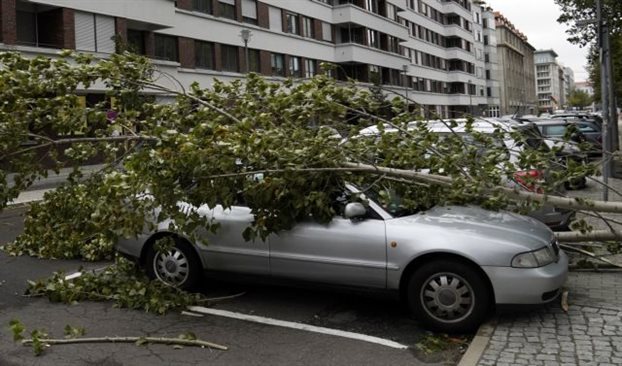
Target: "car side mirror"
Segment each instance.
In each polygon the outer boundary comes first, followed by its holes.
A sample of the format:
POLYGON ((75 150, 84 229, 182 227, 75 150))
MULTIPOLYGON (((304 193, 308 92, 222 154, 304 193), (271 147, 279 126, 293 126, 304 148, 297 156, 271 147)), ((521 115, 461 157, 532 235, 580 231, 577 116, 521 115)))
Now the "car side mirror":
POLYGON ((365 207, 362 203, 358 202, 351 202, 346 205, 345 208, 344 214, 345 218, 350 219, 362 218, 362 217, 366 215, 367 211, 365 207))

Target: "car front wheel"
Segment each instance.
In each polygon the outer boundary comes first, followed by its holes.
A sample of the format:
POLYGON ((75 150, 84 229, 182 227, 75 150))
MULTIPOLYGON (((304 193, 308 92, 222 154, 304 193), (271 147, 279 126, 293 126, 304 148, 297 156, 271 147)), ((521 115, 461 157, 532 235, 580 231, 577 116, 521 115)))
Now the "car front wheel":
POLYGON ((148 276, 153 279, 157 279, 169 285, 185 290, 192 290, 197 285, 202 273, 200 261, 191 245, 183 239, 173 236, 174 246, 168 250, 164 251, 157 250, 153 244, 149 246, 145 262, 145 269, 148 276))
POLYGON ((471 266, 458 261, 450 261, 436 260, 425 264, 413 273, 408 286, 408 303, 411 310, 418 319, 427 327, 433 330, 449 333, 460 333, 473 331, 483 322, 490 307, 491 295, 487 285, 481 274, 471 266))

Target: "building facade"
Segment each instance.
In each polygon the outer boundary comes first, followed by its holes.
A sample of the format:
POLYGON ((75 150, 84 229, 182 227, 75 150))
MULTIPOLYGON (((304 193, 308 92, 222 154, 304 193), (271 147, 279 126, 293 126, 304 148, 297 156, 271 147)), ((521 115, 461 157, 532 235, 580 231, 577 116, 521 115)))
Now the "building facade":
POLYGON ((486 62, 485 54, 492 55, 493 40, 490 14, 470 0, 179 0, 104 1, 100 0, 0 0, 0 48, 15 50, 32 55, 54 55, 62 48, 94 53, 100 57, 105 57, 121 45, 133 51, 152 58, 157 67, 185 86, 197 82, 203 87, 210 87, 216 79, 228 81, 243 77, 247 71, 256 72, 273 79, 310 77, 319 72, 321 63, 326 62, 336 65, 333 76, 343 80, 354 78, 363 86, 381 84, 387 94, 407 96, 433 115, 453 117, 499 109, 499 93, 496 89, 494 61, 486 62))
POLYGON ((557 61, 558 54, 552 50, 539 50, 534 53, 534 57, 536 70, 536 79, 538 102, 540 112, 553 113, 557 110, 564 108, 565 94, 564 90, 565 86, 564 68, 559 65, 557 61))
POLYGON ((562 94, 563 100, 563 105, 566 109, 568 102, 568 96, 575 88, 575 80, 574 71, 569 67, 565 67, 563 68, 564 76, 564 89, 562 94))
POLYGON ((499 72, 500 101, 501 115, 526 114, 537 114, 537 106, 535 88, 534 65, 534 54, 535 48, 529 44, 527 37, 522 33, 504 16, 499 12, 494 12, 496 27, 498 68, 499 72))

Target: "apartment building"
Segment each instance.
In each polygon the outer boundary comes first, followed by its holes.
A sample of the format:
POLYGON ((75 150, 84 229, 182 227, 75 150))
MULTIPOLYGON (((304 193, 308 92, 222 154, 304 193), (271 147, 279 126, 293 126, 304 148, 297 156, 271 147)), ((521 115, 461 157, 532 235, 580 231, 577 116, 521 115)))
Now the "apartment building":
MULTIPOLYGON (((324 62, 336 65, 333 76, 343 80, 354 78, 364 87, 379 83, 388 94, 405 96, 424 106, 426 112, 433 112, 443 117, 457 117, 465 114, 499 110, 499 100, 493 62, 486 62, 485 54, 492 55, 491 14, 468 0, 136 0, 0 0, 0 49, 10 49, 33 55, 55 55, 58 49, 65 48, 94 53, 100 57, 107 57, 121 43, 136 52, 152 58, 157 67, 186 87, 196 81, 203 87, 210 87, 216 79, 227 81, 242 78, 247 71, 256 72, 274 79, 311 77, 320 71, 320 64, 324 62)), ((159 81, 177 87, 174 81, 164 78, 159 81)))
POLYGON ((501 115, 514 114, 537 114, 537 102, 535 90, 534 61, 534 54, 535 48, 529 44, 527 37, 522 33, 504 16, 499 12, 494 12, 495 18, 497 42, 497 50, 499 77, 501 115))
POLYGON ((538 102, 538 106, 541 112, 553 113, 555 110, 562 109, 564 105, 565 95, 565 83, 564 68, 558 64, 557 59, 558 55, 553 49, 548 50, 539 50, 534 53, 538 102))

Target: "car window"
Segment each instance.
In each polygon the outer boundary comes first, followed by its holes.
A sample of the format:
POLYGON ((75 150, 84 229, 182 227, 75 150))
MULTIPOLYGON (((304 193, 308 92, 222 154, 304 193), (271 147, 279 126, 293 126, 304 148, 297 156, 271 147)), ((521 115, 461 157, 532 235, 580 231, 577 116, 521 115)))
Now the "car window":
POLYGON ((562 136, 565 134, 566 128, 564 125, 550 125, 548 126, 544 126, 544 130, 543 134, 546 136, 562 136))
POLYGON ((598 132, 596 129, 591 126, 587 124, 579 123, 577 125, 580 131, 584 133, 587 132, 598 132))

